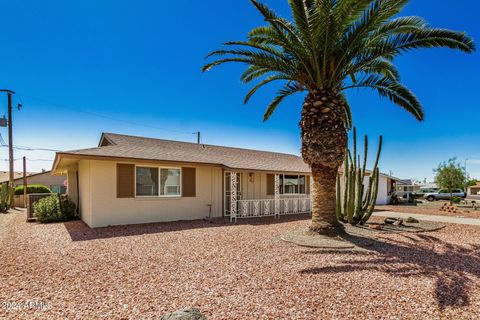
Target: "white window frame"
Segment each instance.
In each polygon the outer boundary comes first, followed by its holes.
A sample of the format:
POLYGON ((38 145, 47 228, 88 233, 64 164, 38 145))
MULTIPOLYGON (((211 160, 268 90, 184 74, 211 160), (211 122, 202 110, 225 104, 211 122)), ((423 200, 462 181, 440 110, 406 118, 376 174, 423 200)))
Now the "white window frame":
POLYGON ((135 198, 181 198, 182 196, 182 192, 183 188, 182 183, 182 168, 180 167, 163 166, 147 165, 135 165, 135 198), (136 181, 137 175, 137 167, 140 168, 156 168, 158 171, 158 195, 145 196, 137 195, 137 185, 136 181), (161 175, 161 169, 165 169, 169 170, 174 169, 179 170, 180 173, 179 178, 179 191, 180 191, 178 195, 161 195, 161 189, 160 191, 161 185, 160 181, 161 175))
MULTIPOLYGON (((291 176, 295 176, 295 174, 279 174, 280 177, 281 175, 282 185, 282 191, 281 195, 306 195, 307 193, 307 187, 306 182, 307 184, 307 178, 306 180, 307 175, 297 175, 298 182, 299 180, 300 182, 300 177, 304 177, 304 181, 305 185, 304 184, 305 189, 305 192, 303 193, 297 192, 299 193, 285 193, 285 175, 291 176)), ((298 188, 300 192, 300 184, 298 184, 298 188)))

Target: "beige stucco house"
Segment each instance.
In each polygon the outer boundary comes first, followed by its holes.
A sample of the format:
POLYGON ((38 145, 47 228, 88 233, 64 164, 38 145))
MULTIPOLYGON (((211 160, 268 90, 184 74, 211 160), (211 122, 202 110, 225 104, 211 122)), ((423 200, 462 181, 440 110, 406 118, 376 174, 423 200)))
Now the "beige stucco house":
POLYGON ((98 147, 94 148, 57 153, 52 170, 53 174, 66 174, 68 179, 68 196, 77 203, 82 220, 91 227, 96 227, 180 220, 202 219, 208 217, 230 217, 233 221, 238 218, 310 212, 310 170, 300 157, 294 155, 226 147, 104 133, 101 137, 98 147))
MULTIPOLYGON (((91 227, 183 220, 223 217, 228 217, 234 221, 240 218, 271 216, 310 212, 310 168, 297 155, 236 148, 104 133, 101 137, 98 147, 57 153, 53 165, 52 174, 68 176, 68 196, 76 202, 83 221, 91 227)), ((380 174, 377 204, 387 204, 391 194, 395 189, 395 178, 380 174)))

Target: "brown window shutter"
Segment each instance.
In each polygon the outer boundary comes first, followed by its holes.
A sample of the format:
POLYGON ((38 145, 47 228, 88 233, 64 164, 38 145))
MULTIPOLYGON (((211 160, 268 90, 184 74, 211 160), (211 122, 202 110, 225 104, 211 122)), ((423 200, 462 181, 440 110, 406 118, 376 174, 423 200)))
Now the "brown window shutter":
POLYGON ((310 194, 310 177, 311 176, 307 175, 305 180, 306 186, 306 194, 310 194))
POLYGON ((135 179, 135 165, 131 164, 125 164, 117 163, 117 198, 133 198, 135 195, 135 185, 134 187, 135 179))
POLYGON ((185 197, 196 197, 196 168, 186 167, 182 167, 182 196, 185 197))
POLYGON ((275 175, 273 174, 267 174, 267 195, 271 195, 269 196, 275 195, 275 175))

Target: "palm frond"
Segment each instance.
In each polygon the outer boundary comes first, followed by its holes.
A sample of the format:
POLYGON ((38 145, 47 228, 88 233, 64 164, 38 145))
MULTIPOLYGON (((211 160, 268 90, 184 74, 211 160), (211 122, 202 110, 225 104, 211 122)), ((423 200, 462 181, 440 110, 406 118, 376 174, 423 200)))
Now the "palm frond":
POLYGON ((247 104, 252 96, 256 93, 258 89, 271 82, 281 80, 289 80, 286 76, 282 75, 273 75, 271 76, 266 78, 262 81, 253 87, 247 94, 244 100, 244 104, 247 104))
POLYGON ((344 87, 343 89, 362 88, 369 88, 378 92, 381 97, 386 97, 391 101, 404 109, 413 115, 419 121, 423 120, 424 116, 423 110, 421 104, 418 99, 413 93, 412 91, 400 83, 387 78, 376 75, 370 75, 356 84, 344 87))
POLYGON ((260 67, 253 65, 249 65, 245 71, 244 71, 240 77, 240 80, 245 84, 262 77, 272 72, 268 68, 260 67))
MULTIPOLYGON (((345 71, 347 75, 354 75, 359 73, 364 74, 376 74, 387 78, 396 81, 400 80, 400 76, 399 72, 393 63, 388 60, 381 58, 376 59, 364 61, 360 60, 354 62, 351 66, 347 67, 345 71)), ((357 82, 354 79, 353 82, 357 82)))
POLYGON ((470 53, 475 50, 474 42, 466 33, 430 27, 423 18, 415 16, 397 17, 409 0, 288 0, 292 14, 291 22, 280 16, 259 0, 250 0, 265 21, 265 25, 254 28, 248 34, 246 40, 225 42, 225 47, 209 54, 207 58, 215 60, 206 64, 201 70, 206 71, 219 65, 232 62, 245 64, 246 68, 239 79, 246 84, 258 79, 258 83, 245 96, 245 103, 262 87, 277 80, 286 82, 267 108, 264 119, 268 119, 277 106, 288 96, 300 91, 327 90, 342 97, 346 105, 345 122, 347 127, 351 127, 351 111, 343 91, 350 88, 369 88, 375 90, 380 96, 385 97, 414 115, 419 120, 423 119, 423 112, 420 103, 414 94, 400 82, 400 75, 394 63, 395 57, 414 49, 444 47, 470 53))
POLYGON ((278 94, 271 102, 267 107, 263 117, 263 122, 267 121, 276 109, 282 102, 285 98, 298 92, 303 91, 303 88, 302 88, 295 83, 287 83, 278 93, 278 94))

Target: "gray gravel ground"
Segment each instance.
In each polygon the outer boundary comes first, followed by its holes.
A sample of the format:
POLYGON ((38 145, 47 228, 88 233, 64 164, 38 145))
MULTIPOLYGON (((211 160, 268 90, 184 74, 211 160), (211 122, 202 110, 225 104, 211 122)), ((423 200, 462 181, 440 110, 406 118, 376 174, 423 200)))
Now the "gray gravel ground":
POLYGON ((79 221, 47 225, 25 223, 25 215, 16 215, 9 228, 9 234, 0 245, 0 318, 27 319, 157 319, 168 312, 187 307, 196 307, 211 319, 478 319, 480 305, 480 227, 450 225, 439 231, 429 233, 377 235, 363 250, 319 250, 296 246, 279 240, 286 231, 306 227, 308 217, 282 218, 281 223, 265 220, 232 224, 197 221, 122 227, 112 227, 92 230, 79 221))
POLYGON ((15 213, 5 213, 7 214, 0 213, 0 243, 5 239, 8 233, 8 229, 11 223, 15 217, 15 213))

